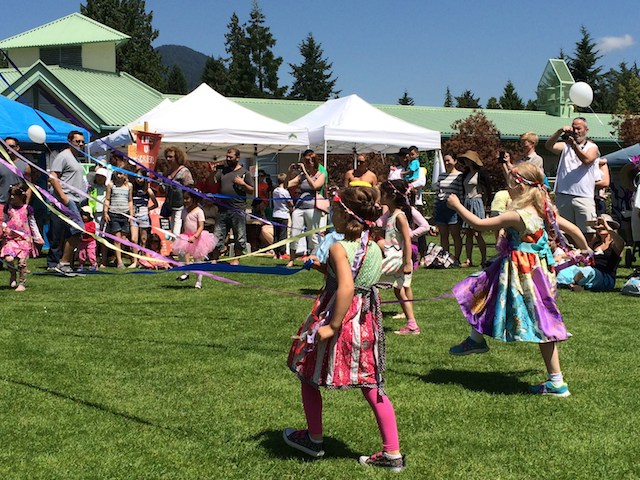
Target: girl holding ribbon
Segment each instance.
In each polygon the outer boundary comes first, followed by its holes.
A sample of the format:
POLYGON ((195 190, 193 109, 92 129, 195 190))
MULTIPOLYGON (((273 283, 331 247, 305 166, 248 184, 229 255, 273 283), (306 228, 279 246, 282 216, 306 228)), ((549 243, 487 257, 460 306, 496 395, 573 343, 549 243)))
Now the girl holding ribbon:
POLYGON ((404 459, 400 451, 394 408, 384 392, 385 344, 379 294, 375 286, 381 274, 382 253, 378 245, 369 238, 369 231, 382 211, 376 201, 377 195, 374 189, 366 187, 348 187, 333 199, 333 224, 337 232, 344 234, 345 238, 330 246, 325 285, 317 299, 311 313, 298 330, 288 356, 288 366, 302 381, 302 400, 308 428, 300 431, 288 427, 283 433, 284 441, 292 447, 314 457, 324 456, 322 413, 322 398, 318 386, 334 389, 360 388, 374 413, 382 436, 383 450, 375 455, 359 457, 360 464, 398 471, 404 469, 404 459))
POLYGON ((543 175, 539 168, 529 163, 524 163, 511 170, 508 182, 508 188, 512 201, 507 211, 496 217, 481 219, 462 205, 458 197, 453 194, 448 197, 448 204, 473 228, 479 231, 505 229, 506 233, 498 245, 499 258, 478 275, 469 277, 452 288, 464 315, 472 328, 470 336, 459 344, 452 347, 449 352, 452 356, 484 353, 490 350, 483 336, 488 335, 506 342, 522 341, 538 344, 548 373, 548 380, 529 388, 530 393, 563 397, 571 395, 561 370, 557 343, 566 340, 569 336, 555 300, 557 289, 553 255, 549 247, 547 229, 552 228, 561 244, 566 248, 563 231, 572 237, 581 249, 590 252, 586 239, 578 227, 556 214, 543 183, 543 175))

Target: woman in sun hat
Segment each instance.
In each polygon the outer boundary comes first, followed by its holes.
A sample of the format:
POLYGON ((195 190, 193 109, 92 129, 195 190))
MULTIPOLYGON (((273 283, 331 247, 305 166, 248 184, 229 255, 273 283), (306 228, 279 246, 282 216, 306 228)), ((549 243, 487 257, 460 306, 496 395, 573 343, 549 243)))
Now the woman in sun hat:
MULTIPOLYGON (((485 172, 481 170, 483 163, 476 152, 472 150, 468 150, 463 154, 458 156, 458 162, 465 167, 465 175, 463 180, 464 194, 463 204, 465 208, 481 219, 485 218, 485 198, 488 198, 491 190, 489 179, 485 172)), ((472 260, 473 242, 475 237, 481 256, 481 265, 486 262, 486 244, 482 235, 471 227, 467 222, 463 222, 462 226, 462 230, 466 237, 465 242, 467 260, 460 265, 463 267, 469 267, 473 266, 472 260)))

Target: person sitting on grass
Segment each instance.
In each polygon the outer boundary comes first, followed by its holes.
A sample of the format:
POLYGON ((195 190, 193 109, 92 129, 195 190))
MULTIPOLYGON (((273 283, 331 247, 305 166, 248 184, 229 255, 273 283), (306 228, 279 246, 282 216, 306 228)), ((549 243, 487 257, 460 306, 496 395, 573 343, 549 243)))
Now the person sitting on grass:
POLYGON ((548 379, 540 384, 529 387, 530 393, 563 397, 571 395, 561 372, 557 342, 568 339, 569 335, 555 300, 556 292, 556 280, 553 267, 555 263, 548 242, 547 229, 557 226, 575 239, 579 247, 590 252, 586 239, 578 227, 553 212, 540 169, 533 164, 525 163, 511 170, 508 187, 512 202, 508 210, 499 216, 481 219, 463 206, 457 196, 451 194, 448 199, 449 206, 457 211, 466 222, 478 231, 505 229, 506 235, 497 248, 501 256, 478 275, 471 276, 453 287, 453 292, 464 315, 472 328, 470 336, 459 344, 450 348, 449 353, 457 356, 484 353, 490 349, 482 335, 488 335, 506 342, 525 342, 538 343, 548 374, 548 379))
POLYGON ((392 404, 384 392, 385 348, 379 293, 375 286, 381 276, 382 254, 378 245, 369 239, 369 230, 381 213, 375 189, 367 187, 348 187, 335 197, 333 203, 333 224, 337 232, 344 234, 345 239, 330 246, 325 285, 311 313, 299 328, 291 347, 288 358, 288 366, 301 380, 303 405, 308 427, 302 431, 287 427, 283 432, 284 443, 315 458, 324 456, 321 386, 333 389, 360 388, 375 415, 381 433, 383 446, 382 451, 370 456, 360 456, 359 463, 398 472, 405 468, 405 461, 400 451, 395 412, 392 404))
POLYGON ((591 290, 596 291, 609 291, 614 290, 617 270, 625 244, 624 240, 617 232, 620 226, 609 214, 603 214, 595 220, 594 225, 596 232, 596 239, 593 245, 594 257, 594 266, 579 266, 573 265, 565 268, 558 272, 557 279, 559 285, 567 286, 573 291, 591 290))

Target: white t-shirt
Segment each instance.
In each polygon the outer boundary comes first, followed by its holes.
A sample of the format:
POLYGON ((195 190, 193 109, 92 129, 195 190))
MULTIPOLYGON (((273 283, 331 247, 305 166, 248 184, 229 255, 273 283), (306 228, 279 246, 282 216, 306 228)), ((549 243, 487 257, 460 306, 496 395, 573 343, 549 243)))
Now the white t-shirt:
MULTIPOLYGON (((583 164, 576 154, 571 146, 567 144, 564 148, 559 161, 555 186, 555 192, 580 197, 593 198, 594 194, 595 183, 599 173, 598 161, 597 160, 587 165, 583 164)), ((583 145, 579 147, 585 152, 593 148, 598 148, 595 143, 588 141, 583 145)))
POLYGON ((288 200, 291 200, 291 196, 288 190, 284 188, 280 187, 276 187, 272 193, 273 209, 273 214, 272 214, 274 218, 287 219, 289 218, 289 213, 288 200))

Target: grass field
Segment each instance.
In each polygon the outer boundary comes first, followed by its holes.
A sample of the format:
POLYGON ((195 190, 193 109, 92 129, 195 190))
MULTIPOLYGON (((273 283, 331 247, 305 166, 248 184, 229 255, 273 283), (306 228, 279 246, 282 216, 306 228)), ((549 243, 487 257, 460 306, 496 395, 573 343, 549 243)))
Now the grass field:
MULTIPOLYGON (((0 271, 0 479, 189 479, 220 478, 271 479, 289 478, 334 479, 387 478, 393 474, 360 467, 356 457, 380 450, 380 439, 373 415, 359 392, 324 392, 326 457, 312 462, 282 443, 282 428, 304 426, 298 382, 285 365, 291 336, 311 308, 312 300, 287 293, 312 294, 322 285, 319 273, 304 272, 291 276, 227 275, 243 285, 230 285, 205 279, 203 290, 193 289, 193 282, 177 283, 174 274, 128 275, 109 268, 109 274, 70 278, 42 275, 44 260, 31 260, 27 291, 19 294, 7 288, 8 274, 0 271)), ((400 307, 384 304, 388 356, 387 391, 395 406, 403 452, 408 456, 404 478, 518 479, 535 478, 582 479, 640 479, 638 428, 640 421, 638 326, 638 300, 615 293, 560 292, 558 302, 574 337, 560 347, 563 369, 573 395, 566 399, 528 396, 527 385, 544 379, 544 368, 536 345, 506 345, 490 340, 490 353, 459 358, 448 355, 448 348, 469 333, 455 300, 448 298, 414 303, 423 335, 400 338, 390 332, 403 324, 390 318, 400 307)), ((450 291, 451 286, 470 272, 461 269, 442 271, 420 270, 414 277, 415 298, 429 299, 450 291)), ((266 265, 273 261, 256 258, 251 264, 266 265)), ((393 294, 386 290, 382 300, 392 300, 393 294)))

